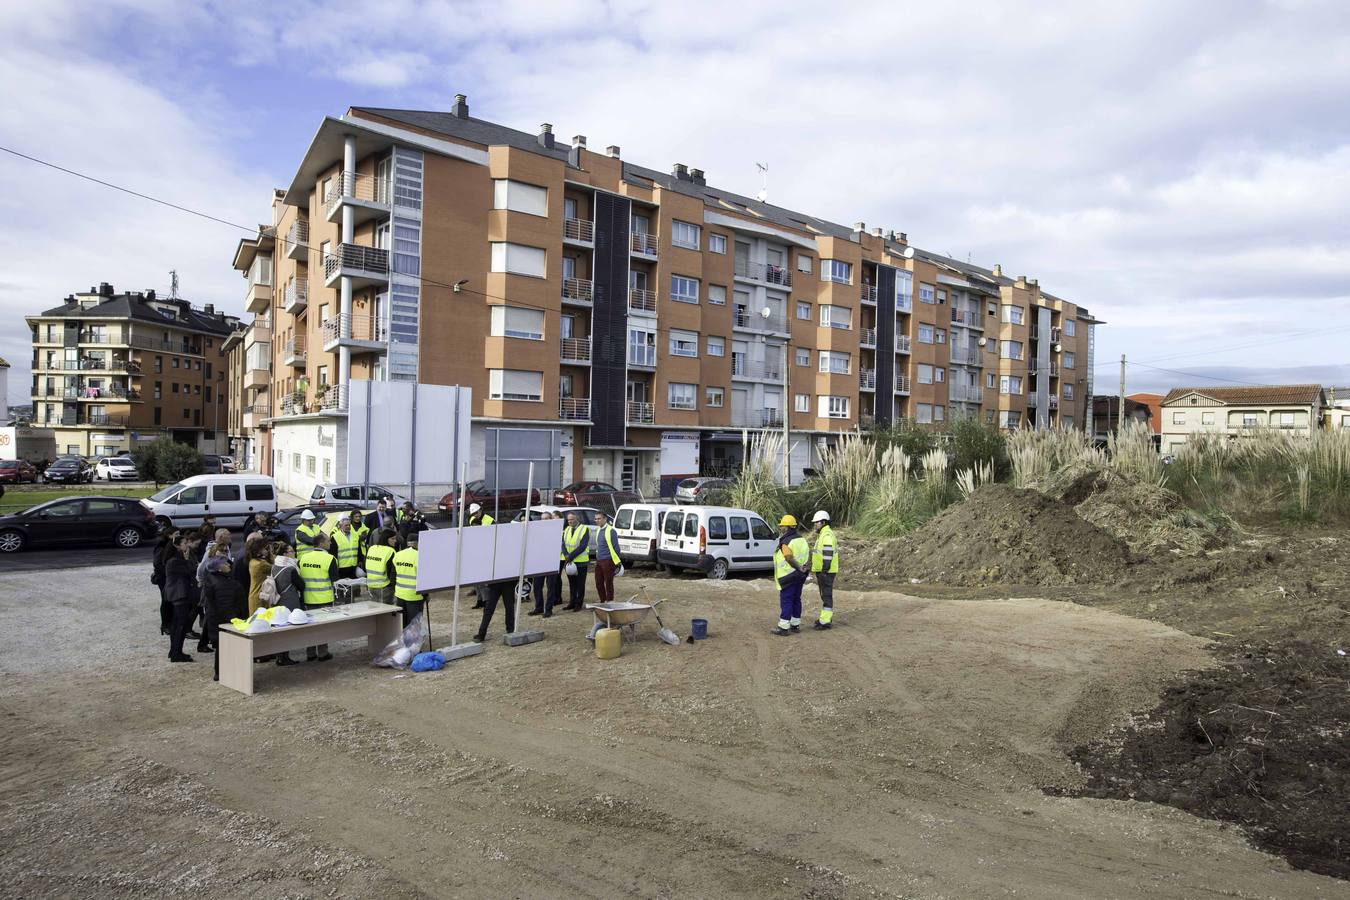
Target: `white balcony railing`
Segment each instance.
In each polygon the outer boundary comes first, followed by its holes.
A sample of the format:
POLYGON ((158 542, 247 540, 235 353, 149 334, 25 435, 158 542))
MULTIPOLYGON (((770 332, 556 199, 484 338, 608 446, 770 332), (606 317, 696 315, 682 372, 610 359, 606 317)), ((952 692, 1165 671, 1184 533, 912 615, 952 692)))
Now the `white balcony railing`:
POLYGON ((785 287, 792 287, 792 278, 790 270, 783 266, 751 262, 738 259, 735 263, 735 276, 762 282, 767 284, 785 287))
POLYGON ((656 235, 642 232, 633 232, 631 235, 631 248, 633 253, 653 257, 657 256, 658 239, 656 235))
POLYGON ((560 361, 590 362, 591 357, 591 338, 562 338, 560 344, 560 361))
POLYGON ((950 351, 950 360, 953 364, 964 365, 977 366, 981 364, 981 354, 978 348, 972 348, 951 346, 950 351))
POLYGON ((951 322, 956 325, 959 325, 971 328, 982 328, 982 322, 978 312, 970 310, 965 310, 951 309, 951 322))
POLYGON ((876 384, 876 374, 875 370, 860 370, 860 389, 867 390, 875 390, 876 384))
POLYGON ((749 360, 738 354, 732 354, 732 378, 774 381, 782 381, 782 369, 780 361, 762 360, 749 360))
POLYGON ((566 218, 564 222, 564 238, 573 241, 588 243, 592 243, 594 238, 594 223, 590 220, 574 218, 566 218))
POLYGON ((323 338, 325 344, 343 340, 370 342, 381 342, 387 339, 388 325, 373 315, 365 314, 354 314, 350 315, 338 314, 322 322, 323 338))
POLYGON ((346 408, 347 390, 345 386, 339 385, 329 385, 327 390, 322 396, 317 398, 317 408, 324 411, 332 411, 346 408))
POLYGON ((652 403, 645 402, 627 401, 626 406, 626 421, 630 423, 649 424, 654 423, 654 411, 652 403))
POLYGON ((631 289, 629 293, 629 302, 628 307, 630 312, 644 313, 654 315, 657 307, 657 295, 655 291, 643 289, 631 289))
POLYGON ((877 303, 878 295, 877 287, 874 285, 863 285, 861 292, 861 298, 862 302, 875 305, 877 303))
POLYGON ((901 374, 897 374, 895 380, 895 391, 901 393, 909 393, 911 389, 911 381, 909 377, 901 374))
POLYGON ((911 338, 906 335, 897 335, 895 345, 896 352, 907 353, 911 353, 911 338))
POLYGON ((982 402, 982 388, 978 386, 953 383, 949 383, 949 397, 950 401, 963 402, 978 403, 982 402))
POLYGON ((564 300, 574 303, 591 304, 593 300, 593 283, 590 279, 572 278, 563 279, 562 296, 564 300))
POLYGON ((733 320, 735 327, 756 331, 764 332, 787 333, 786 318, 781 314, 771 313, 767 316, 738 307, 733 314, 733 320))
POLYGON ((298 219, 293 222, 288 231, 286 241, 286 254, 289 258, 301 261, 307 260, 309 236, 309 222, 305 219, 298 219))
POLYGON ((292 280, 287 284, 284 294, 284 311, 293 314, 297 313, 307 305, 308 282, 304 280, 292 280))
POLYGON ((875 347, 877 339, 876 329, 872 328, 863 328, 860 332, 860 346, 865 347, 875 347))
POLYGON ((588 398, 559 398, 559 418, 565 420, 588 420, 590 416, 590 402, 588 398))

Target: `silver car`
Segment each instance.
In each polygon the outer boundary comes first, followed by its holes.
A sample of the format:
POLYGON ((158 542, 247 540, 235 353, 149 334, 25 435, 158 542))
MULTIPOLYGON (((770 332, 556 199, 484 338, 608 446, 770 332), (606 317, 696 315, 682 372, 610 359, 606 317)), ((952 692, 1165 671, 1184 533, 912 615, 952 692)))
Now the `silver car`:
POLYGON ((309 504, 324 505, 330 503, 359 504, 368 504, 372 506, 380 500, 394 503, 396 507, 402 505, 408 498, 379 485, 371 484, 367 486, 358 484, 320 484, 315 486, 309 499, 309 504))
POLYGON ((684 505, 702 503, 717 503, 719 499, 716 495, 727 490, 731 487, 731 482, 726 479, 714 477, 692 477, 682 480, 677 486, 674 499, 677 504, 684 505))

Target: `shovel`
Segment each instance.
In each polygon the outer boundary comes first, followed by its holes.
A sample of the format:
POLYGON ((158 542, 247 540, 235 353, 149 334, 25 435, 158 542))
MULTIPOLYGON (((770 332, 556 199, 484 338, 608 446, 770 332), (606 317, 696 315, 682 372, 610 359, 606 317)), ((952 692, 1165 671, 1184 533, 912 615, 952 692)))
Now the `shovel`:
POLYGON ((680 644, 680 640, 676 634, 670 629, 664 626, 656 606, 664 600, 658 600, 652 603, 652 610, 656 617, 659 625, 658 635, 661 640, 669 645, 677 646, 680 644))

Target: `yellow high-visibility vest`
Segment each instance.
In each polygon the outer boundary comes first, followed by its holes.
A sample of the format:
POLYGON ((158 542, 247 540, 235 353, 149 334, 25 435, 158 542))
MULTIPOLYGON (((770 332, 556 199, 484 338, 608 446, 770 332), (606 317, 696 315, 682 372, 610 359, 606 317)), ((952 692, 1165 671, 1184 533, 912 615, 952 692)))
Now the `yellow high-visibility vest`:
POLYGON ((810 548, 806 540, 797 534, 787 543, 792 559, 791 563, 783 550, 783 543, 779 544, 775 550, 774 559, 775 581, 781 589, 783 579, 796 572, 803 561, 809 560, 810 548))
POLYGON ((830 525, 825 525, 820 528, 815 547, 812 552, 812 563, 811 568, 813 572, 825 572, 832 575, 839 571, 839 556, 835 536, 830 525), (829 550, 830 560, 827 566, 825 562, 825 550, 829 550))
POLYGON ((331 535, 339 568, 356 568, 359 563, 359 540, 354 532, 344 532, 340 529, 335 529, 331 535))
POLYGON ((387 545, 377 545, 370 548, 367 553, 365 565, 368 587, 373 588, 384 588, 390 584, 389 570, 388 568, 391 560, 396 554, 394 549, 387 545))
MULTIPOLYGON (((588 537, 587 525, 579 524, 574 527, 564 527, 563 534, 563 551, 560 557, 563 560, 567 560, 570 554, 581 544, 582 540, 588 537)), ((570 561, 578 564, 589 563, 590 555, 590 549, 589 545, 570 561)))
POLYGON ((297 527, 295 534, 296 553, 298 558, 303 554, 314 551, 313 543, 322 530, 317 524, 302 524, 297 527))
POLYGON ((297 563, 303 582, 303 600, 308 605, 331 604, 334 600, 333 587, 329 576, 331 567, 335 561, 333 556, 324 550, 312 549, 297 563))
POLYGON ((392 557, 395 577, 395 587, 394 592, 396 599, 407 602, 415 602, 423 599, 416 589, 418 558, 417 548, 409 547, 395 553, 392 557))

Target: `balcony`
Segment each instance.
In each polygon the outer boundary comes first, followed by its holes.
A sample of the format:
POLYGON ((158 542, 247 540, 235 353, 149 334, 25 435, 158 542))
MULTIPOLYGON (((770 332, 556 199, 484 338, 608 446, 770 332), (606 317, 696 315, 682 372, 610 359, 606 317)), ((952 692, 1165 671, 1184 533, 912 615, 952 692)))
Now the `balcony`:
POLYGON ((1060 406, 1060 398, 1052 394, 1049 398, 1049 408, 1052 410, 1057 410, 1060 406))
POLYGON ((905 353, 907 354, 911 352, 911 338, 906 335, 897 335, 895 343, 895 349, 897 353, 905 353))
POLYGON ((287 286, 284 293, 284 312, 293 315, 298 315, 306 310, 307 304, 307 280, 292 280, 287 286))
POLYGON ((792 284, 792 279, 790 270, 783 266, 755 263, 738 259, 735 263, 735 276, 740 279, 752 281, 764 284, 790 288, 792 284))
POLYGON ((282 398, 280 406, 280 415, 285 416, 298 415, 307 412, 307 406, 303 395, 297 393, 288 395, 282 398))
POLYGON ((897 296, 896 301, 896 309, 897 313, 912 313, 912 298, 907 296, 897 296))
POLYGON ((950 362, 957 365, 978 366, 982 365, 980 352, 977 348, 961 347, 952 346, 949 351, 950 355, 950 362))
POLYGON ((876 374, 875 370, 860 370, 860 389, 867 391, 875 391, 876 385, 876 374))
POLYGON ((590 220, 574 218, 565 218, 564 223, 563 236, 565 242, 589 247, 594 245, 594 223, 590 220))
POLYGON ((878 291, 876 286, 872 285, 864 285, 861 290, 860 300, 864 303, 872 305, 876 305, 878 297, 878 291))
POLYGON ((371 314, 359 314, 347 315, 339 314, 324 321, 321 326, 324 352, 330 352, 339 347, 345 346, 358 351, 377 351, 384 350, 388 335, 388 327, 385 322, 371 314))
POLYGON ((778 382, 782 381, 782 369, 781 362, 776 360, 749 360, 737 354, 732 355, 732 379, 778 382))
POLYGON ((657 295, 655 291, 642 289, 630 289, 628 308, 630 314, 641 314, 655 316, 657 305, 657 295))
POLYGON ((565 304, 589 307, 593 305, 593 283, 590 279, 572 278, 564 278, 562 288, 562 300, 565 304))
POLYGON ((269 369, 257 368, 251 368, 244 371, 243 379, 243 386, 245 390, 256 389, 265 389, 270 385, 271 379, 271 373, 269 369))
POLYGON ((785 317, 781 314, 770 313, 767 317, 761 313, 752 313, 746 309, 737 307, 733 313, 733 327, 760 333, 771 333, 788 334, 787 326, 785 317))
POLYGON ((201 346, 192 344, 185 341, 178 342, 161 340, 140 334, 131 335, 128 342, 130 346, 149 350, 188 355, 201 355, 201 346))
POLYGON ((956 402, 982 403, 982 389, 978 386, 949 383, 949 400, 956 402))
POLYGON ((246 311, 260 315, 266 313, 270 308, 273 295, 272 285, 269 280, 255 280, 250 278, 246 290, 244 304, 246 311))
POLYGON ((138 401, 140 397, 140 392, 123 385, 111 385, 100 388, 86 387, 77 389, 63 388, 63 398, 70 399, 70 392, 75 389, 77 401, 97 402, 138 401))
POLYGON ((77 340, 81 344, 99 344, 122 343, 120 334, 105 332, 95 332, 90 331, 80 333, 77 340))
MULTIPOLYGON (((1026 393, 1026 405, 1029 407, 1037 407, 1039 404, 1038 394, 1033 390, 1026 393)), ((1017 396, 1015 393, 1013 396, 1017 396)))
POLYGON ((627 401, 626 406, 626 421, 630 424, 654 424, 654 409, 652 403, 645 402, 627 401))
POLYGON ((589 365, 591 358, 591 338, 562 338, 560 344, 560 361, 564 363, 589 365))
POLYGON ((911 392, 911 381, 909 377, 898 373, 895 378, 895 393, 908 394, 911 392))
POLYGON ((1035 324, 1029 325, 1029 338, 1036 341, 1039 337, 1039 327, 1035 324))
POLYGON ((126 414, 92 414, 77 419, 75 425, 81 425, 101 427, 124 427, 128 424, 129 418, 126 414))
POLYGON ((656 260, 658 243, 657 235, 639 232, 632 232, 630 239, 631 254, 656 260))
POLYGON ((590 417, 590 402, 588 398, 559 398, 559 418, 563 420, 578 421, 588 421, 590 417))
POLYGON ((1052 361, 1049 365, 1049 373, 1051 377, 1058 377, 1060 374, 1060 367, 1058 363, 1052 361))
POLYGON ((325 286, 333 288, 341 277, 349 277, 354 288, 387 283, 389 272, 388 251, 361 245, 343 243, 323 258, 325 286))
POLYGON ((387 217, 391 211, 388 181, 375 176, 343 171, 331 180, 324 200, 326 219, 332 223, 340 222, 343 206, 349 207, 352 211, 353 224, 358 225, 375 218, 387 217))
POLYGON ((308 258, 309 242, 309 222, 305 219, 297 219, 289 228, 286 239, 286 257, 301 262, 306 262, 308 258))
POLYGON ((113 372, 140 375, 141 371, 140 365, 133 361, 123 359, 85 358, 77 361, 54 360, 38 363, 34 369, 38 371, 81 371, 91 373, 113 372))
POLYGON ((260 426, 263 420, 271 417, 271 406, 270 401, 265 400, 244 406, 242 410, 244 428, 254 428, 260 426))
POLYGON ((969 310, 963 310, 951 309, 951 320, 952 324, 968 328, 983 330, 982 321, 978 312, 969 310))
POLYGON ((860 347, 869 348, 875 348, 877 337, 875 328, 864 328, 860 330, 860 336, 859 341, 860 347))
POLYGON ((297 334, 286 342, 283 349, 283 365, 295 367, 304 367, 306 362, 306 343, 304 334, 297 334))
POLYGON ((327 385, 327 390, 321 395, 317 396, 315 405, 318 411, 330 412, 347 409, 348 389, 340 385, 327 385))
POLYGON ((654 346, 639 346, 629 344, 627 359, 629 367, 653 370, 656 368, 656 354, 654 346))

